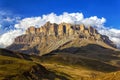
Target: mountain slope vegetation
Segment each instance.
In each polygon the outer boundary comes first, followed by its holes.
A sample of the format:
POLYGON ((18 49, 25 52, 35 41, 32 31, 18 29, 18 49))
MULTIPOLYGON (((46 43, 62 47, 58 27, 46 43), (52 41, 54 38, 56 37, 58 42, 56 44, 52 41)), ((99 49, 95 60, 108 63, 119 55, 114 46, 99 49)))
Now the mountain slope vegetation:
MULTIPOLYGON (((32 61, 29 59, 23 58, 23 55, 26 56, 26 55, 17 53, 3 49, 0 49, 0 80, 46 80, 44 79, 51 80, 59 79, 62 80, 68 80, 67 78, 61 75, 57 75, 57 74, 48 70, 40 64, 37 63, 32 61), (15 56, 17 55, 19 54, 19 56, 15 56)), ((31 58, 28 56, 27 56, 27 57, 31 58)))
POLYGON ((120 57, 120 52, 118 51, 111 50, 97 45, 90 44, 83 47, 79 47, 63 48, 65 49, 59 48, 61 49, 53 51, 50 53, 42 56, 30 55, 24 54, 16 52, 14 52, 4 49, 0 49, 0 79, 3 80, 44 80, 44 79, 51 80, 92 80, 119 80, 120 69, 120 65, 119 64, 120 60, 119 55, 120 57), (101 54, 101 56, 105 56, 103 58, 98 55, 101 54), (93 48, 97 51, 93 51, 92 49, 93 48), (108 58, 105 57, 107 56, 108 58), (90 55, 87 55, 88 54, 90 55))

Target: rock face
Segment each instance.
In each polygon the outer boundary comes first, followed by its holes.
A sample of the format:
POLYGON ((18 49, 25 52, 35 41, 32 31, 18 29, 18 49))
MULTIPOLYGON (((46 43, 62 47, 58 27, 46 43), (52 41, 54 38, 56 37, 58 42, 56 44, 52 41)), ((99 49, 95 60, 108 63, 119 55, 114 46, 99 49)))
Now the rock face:
POLYGON ((73 25, 68 23, 64 23, 58 24, 47 22, 45 25, 40 27, 41 28, 36 28, 33 26, 31 26, 27 31, 26 29, 26 34, 21 36, 17 37, 12 45, 8 47, 8 49, 18 51, 25 53, 32 54, 36 54, 41 55, 46 54, 55 50, 57 50, 61 48, 61 49, 64 48, 70 47, 71 43, 74 47, 75 46, 79 47, 83 45, 82 42, 82 41, 86 41, 86 43, 90 42, 91 43, 98 44, 102 45, 103 44, 108 46, 106 47, 113 48, 117 47, 113 44, 112 40, 111 42, 107 36, 104 36, 98 33, 97 30, 90 26, 91 27, 86 28, 84 25, 84 24, 77 25, 73 25))

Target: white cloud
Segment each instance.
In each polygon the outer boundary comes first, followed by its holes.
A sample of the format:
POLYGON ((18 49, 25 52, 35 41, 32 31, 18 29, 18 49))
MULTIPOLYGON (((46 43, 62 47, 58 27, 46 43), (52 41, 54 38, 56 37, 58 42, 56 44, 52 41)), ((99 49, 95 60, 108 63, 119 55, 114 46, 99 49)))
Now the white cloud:
POLYGON ((55 23, 59 24, 63 22, 75 24, 81 24, 82 23, 88 26, 89 25, 100 27, 103 26, 103 25, 106 21, 106 19, 102 17, 103 18, 98 18, 97 16, 93 16, 88 18, 84 18, 84 15, 81 13, 70 13, 64 12, 64 13, 60 15, 56 15, 55 13, 51 13, 46 15, 35 17, 25 18, 21 20, 18 24, 15 24, 16 29, 17 28, 26 29, 31 26, 34 26, 39 27, 43 25, 47 22, 50 21, 51 23, 55 23))
POLYGON ((57 15, 54 13, 53 13, 46 15, 42 15, 44 16, 40 17, 41 16, 37 17, 25 18, 19 22, 19 23, 14 26, 17 28, 26 29, 31 26, 34 26, 39 27, 43 25, 47 22, 50 21, 52 23, 59 23, 57 24, 64 22, 69 23, 73 23, 73 24, 77 22, 77 23, 81 23, 81 22, 83 19, 83 14, 81 13, 65 13, 67 12, 63 13, 62 15, 57 15))
POLYGON ((94 16, 92 17, 83 19, 82 23, 83 22, 86 26, 92 25, 90 26, 102 27, 106 21, 106 19, 102 17, 101 19, 96 16, 94 16))
MULTIPOLYGON (((87 26, 91 25, 95 27, 101 34, 109 36, 112 41, 117 44, 118 47, 120 47, 120 30, 115 29, 113 28, 114 29, 109 29, 109 28, 104 26, 104 25, 106 21, 106 19, 102 17, 103 18, 98 18, 97 16, 93 16, 86 18, 85 18, 83 14, 78 12, 79 13, 70 13, 64 12, 64 13, 60 15, 56 15, 55 13, 51 13, 49 14, 36 17, 33 17, 25 18, 21 20, 20 19, 19 17, 13 17, 15 18, 8 17, 7 16, 4 20, 8 22, 12 22, 10 23, 17 21, 15 22, 19 22, 13 26, 16 30, 12 30, 7 32, 0 36, 0 46, 3 45, 1 46, 5 46, 4 47, 9 45, 12 44, 12 43, 16 37, 24 33, 24 31, 30 27, 31 26, 39 27, 43 25, 47 22, 50 21, 51 23, 55 23, 59 24, 63 22, 74 24, 81 24, 81 23, 86 25, 87 26)), ((5 24, 7 23, 5 23, 3 24, 1 21, 0 24, 2 27, 5 24)), ((5 15, 5 13, 2 13, 2 15, 5 15)))
POLYGON ((26 18, 22 20, 17 24, 15 24, 15 28, 24 29, 25 29, 25 30, 31 26, 39 26, 43 25, 43 22, 41 21, 41 17, 32 17, 30 18, 26 18))
POLYGON ((22 35, 24 32, 21 30, 13 30, 9 31, 0 36, 0 47, 4 47, 8 46, 13 43, 15 38, 18 36, 22 35))
POLYGON ((117 46, 119 49, 120 47, 120 30, 115 29, 111 28, 112 29, 104 27, 103 28, 99 28, 97 29, 101 34, 106 35, 108 36, 110 40, 114 42, 117 46))

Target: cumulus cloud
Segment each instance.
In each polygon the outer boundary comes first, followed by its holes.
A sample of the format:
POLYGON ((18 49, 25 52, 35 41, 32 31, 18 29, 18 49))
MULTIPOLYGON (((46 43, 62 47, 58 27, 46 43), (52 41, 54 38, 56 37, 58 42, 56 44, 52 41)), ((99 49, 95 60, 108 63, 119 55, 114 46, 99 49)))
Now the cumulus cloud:
MULTIPOLYGON (((10 45, 15 40, 13 39, 20 35, 24 33, 24 31, 30 27, 31 26, 39 27, 43 25, 47 22, 50 21, 51 23, 55 23, 59 24, 63 22, 74 24, 85 24, 85 26, 89 26, 90 25, 96 28, 101 34, 109 36, 110 39, 116 44, 117 44, 118 47, 120 47, 120 30, 114 29, 115 28, 111 29, 109 28, 104 26, 104 25, 106 21, 106 19, 102 17, 103 18, 98 18, 97 16, 93 16, 86 18, 85 18, 83 14, 78 12, 79 13, 70 13, 64 12, 64 13, 60 15, 54 14, 56 13, 51 13, 49 14, 36 17, 33 17, 25 18, 21 20, 20 19, 19 17, 9 18, 11 17, 6 17, 4 20, 8 22, 14 23, 15 24, 11 27, 13 28, 12 30, 7 32, 0 36, 0 45, 5 47, 6 46, 10 45), (7 41, 4 41, 5 40, 7 41)), ((1 23, 0 24, 0 29, 2 25, 3 27, 3 23, 5 22, 1 23)))
POLYGON ((106 21, 106 19, 102 17, 103 18, 99 18, 96 16, 91 16, 93 17, 83 19, 82 23, 86 25, 87 26, 92 25, 90 26, 102 27, 103 27, 103 26, 106 21))
POLYGON ((119 49, 120 47, 120 30, 119 30, 112 28, 102 27, 104 28, 100 28, 100 30, 98 27, 99 34, 100 33, 104 35, 107 35, 111 41, 112 41, 116 44, 119 49))
POLYGON ((44 15, 40 17, 41 16, 37 17, 25 18, 19 22, 19 23, 15 25, 16 28, 27 29, 28 27, 33 26, 39 27, 43 25, 47 22, 50 21, 52 23, 57 23, 58 24, 64 22, 69 23, 73 23, 73 24, 77 23, 81 23, 81 22, 83 19, 84 18, 82 13, 65 13, 67 12, 63 13, 62 15, 56 15, 55 13, 51 13, 46 15, 44 15))
POLYGON ((64 13, 60 15, 56 15, 55 13, 47 14, 49 15, 44 15, 40 17, 41 16, 37 17, 25 18, 22 20, 17 24, 14 26, 17 28, 27 29, 28 27, 33 26, 39 27, 43 25, 47 22, 50 21, 51 23, 55 23, 59 24, 63 22, 67 23, 76 24, 85 24, 87 26, 91 25, 94 26, 101 27, 106 21, 106 19, 102 17, 103 18, 98 18, 97 16, 93 16, 88 18, 84 18, 84 15, 81 13, 70 13, 64 12, 64 13))
POLYGON ((15 38, 18 36, 22 35, 24 32, 21 30, 11 30, 7 32, 0 36, 0 47, 4 47, 3 48, 7 46, 8 46, 13 43, 15 38))

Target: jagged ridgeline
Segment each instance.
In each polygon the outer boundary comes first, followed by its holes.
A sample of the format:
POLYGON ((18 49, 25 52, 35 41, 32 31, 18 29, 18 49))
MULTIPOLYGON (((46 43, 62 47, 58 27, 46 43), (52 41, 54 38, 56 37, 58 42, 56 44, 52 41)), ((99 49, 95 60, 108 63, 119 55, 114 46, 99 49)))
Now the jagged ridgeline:
POLYGON ((99 34, 97 30, 91 26, 90 26, 86 28, 84 25, 84 24, 77 25, 73 25, 68 23, 64 23, 58 24, 47 22, 47 23, 39 28, 34 28, 36 27, 32 26, 26 30, 26 34, 23 35, 16 38, 13 44, 8 47, 8 49, 16 51, 18 51, 29 54, 33 54, 42 55, 47 54, 53 51, 58 50, 59 50, 71 47, 78 47, 85 46, 89 44, 96 44, 105 47, 105 48, 114 49, 117 47, 115 45, 107 36, 99 34))

